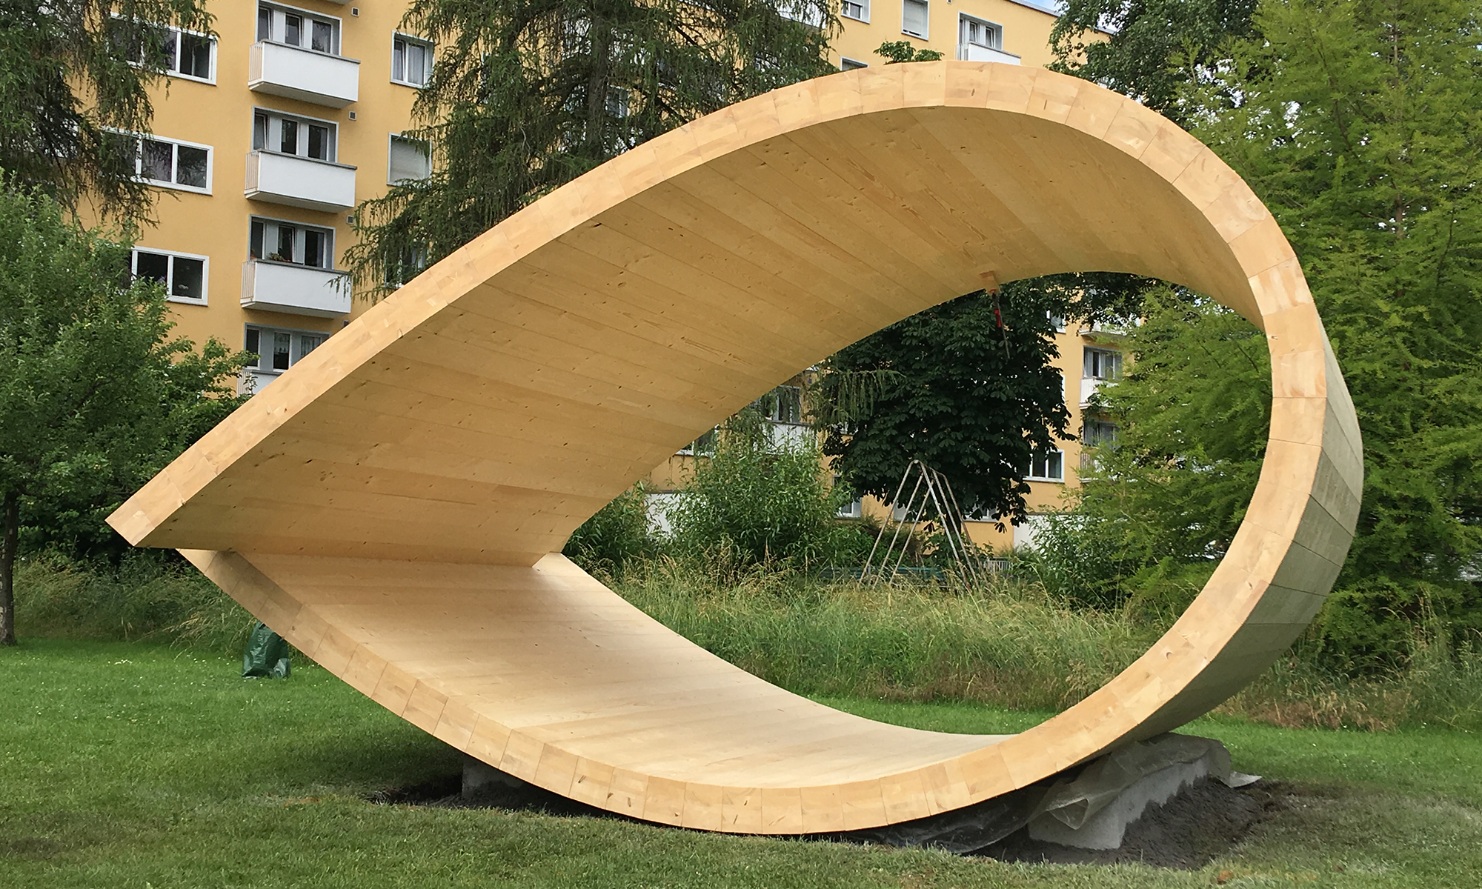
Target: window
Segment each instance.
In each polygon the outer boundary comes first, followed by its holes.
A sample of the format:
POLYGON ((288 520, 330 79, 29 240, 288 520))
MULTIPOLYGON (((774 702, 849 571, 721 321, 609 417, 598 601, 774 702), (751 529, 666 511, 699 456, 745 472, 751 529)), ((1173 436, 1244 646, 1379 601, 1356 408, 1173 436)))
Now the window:
POLYGON ((1109 350, 1086 347, 1083 354, 1083 377, 1088 379, 1109 380, 1120 379, 1122 366, 1122 356, 1120 352, 1109 350))
POLYGON ((1063 451, 1056 449, 1041 452, 1037 450, 1032 452, 1029 471, 1027 479, 1041 481, 1064 481, 1064 456, 1063 451))
POLYGON ((244 350, 258 355, 257 362, 247 364, 248 369, 271 374, 282 373, 326 341, 329 335, 325 333, 276 329, 249 325, 245 331, 244 350))
POLYGON ((252 217, 250 225, 250 257, 254 260, 289 263, 324 269, 333 269, 333 230, 286 221, 252 217))
POLYGON ((796 386, 780 386, 756 402, 765 419, 771 422, 792 425, 802 425, 801 388, 796 386))
POLYGON ((821 4, 817 6, 818 0, 779 0, 778 9, 780 15, 794 21, 817 28, 822 28, 826 17, 826 11, 821 4))
POLYGON ((321 16, 292 8, 261 4, 258 10, 257 40, 261 42, 273 42, 338 56, 340 44, 340 20, 331 17, 321 16))
POLYGON ((903 0, 902 32, 908 35, 926 39, 928 35, 928 0, 903 0))
POLYGON ((1066 320, 1065 316, 1056 314, 1052 312, 1047 312, 1048 319, 1058 333, 1066 331, 1066 320))
POLYGON ((132 153, 137 178, 157 185, 209 193, 211 178, 211 147, 173 141, 154 136, 141 136, 126 134, 116 134, 120 150, 127 154, 132 153))
POLYGON ((207 257, 184 254, 146 248, 136 248, 132 253, 131 272, 137 278, 148 278, 161 282, 171 300, 176 301, 205 304, 206 299, 207 257))
POLYGON ((253 150, 264 150, 332 162, 336 160, 337 128, 335 124, 325 121, 290 116, 260 109, 254 112, 253 150))
POLYGON ((388 164, 388 184, 427 179, 431 171, 429 146, 426 142, 392 134, 390 138, 388 164))
POLYGON ((959 29, 959 46, 974 46, 986 49, 1001 49, 1002 43, 1002 27, 961 14, 959 29))
POLYGON ((842 0, 841 13, 844 17, 865 22, 869 22, 870 0, 842 0))
POLYGON ((709 455, 715 452, 718 430, 718 426, 702 434, 694 441, 680 449, 677 453, 681 455, 709 455))
POLYGON ((397 289, 404 285, 423 270, 427 265, 427 251, 425 247, 418 246, 405 249, 399 253, 395 259, 388 259, 383 282, 386 289, 397 289))
POLYGON ((845 57, 841 58, 840 71, 849 71, 868 67, 867 63, 858 61, 850 58, 845 57))
MULTIPOLYGON (((856 497, 850 501, 841 505, 837 511, 836 516, 840 518, 862 518, 862 498, 856 497)), ((833 473, 833 488, 838 489, 843 485, 842 476, 837 473, 833 473)))
POLYGON ((424 87, 431 78, 433 57, 432 45, 423 41, 397 34, 393 39, 392 72, 391 78, 394 82, 416 87, 424 87))
POLYGON ((115 49, 135 64, 157 65, 170 75, 190 78, 213 83, 216 41, 207 35, 115 17, 109 24, 109 39, 115 49))
POLYGON ((1083 445, 1090 448, 1097 448, 1114 444, 1117 439, 1118 428, 1115 424, 1101 420, 1087 420, 1083 425, 1081 437, 1083 445))

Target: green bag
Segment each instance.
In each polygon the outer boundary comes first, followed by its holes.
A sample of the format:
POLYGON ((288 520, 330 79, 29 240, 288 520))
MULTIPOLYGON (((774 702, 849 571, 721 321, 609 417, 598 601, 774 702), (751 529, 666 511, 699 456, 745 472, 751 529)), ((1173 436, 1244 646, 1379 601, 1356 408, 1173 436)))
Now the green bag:
POLYGON ((291 669, 287 642, 260 621, 250 635, 244 656, 242 677, 247 678, 288 678, 291 669))

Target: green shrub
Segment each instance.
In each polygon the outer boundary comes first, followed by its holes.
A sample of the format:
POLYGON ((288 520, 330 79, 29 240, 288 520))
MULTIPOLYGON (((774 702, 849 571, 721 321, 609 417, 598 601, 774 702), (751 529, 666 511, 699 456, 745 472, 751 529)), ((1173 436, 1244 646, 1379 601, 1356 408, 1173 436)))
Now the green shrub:
POLYGON ((1136 569, 1123 554, 1113 526, 1105 520, 1076 512, 1061 512, 1044 516, 1043 523, 1036 531, 1034 548, 1015 550, 1013 561, 1017 571, 1039 582, 1050 595, 1070 605, 1103 609, 1119 608, 1127 599, 1126 580, 1136 569))
POLYGON ((646 486, 640 482, 610 502, 584 523, 570 536, 562 552, 587 571, 617 575, 632 561, 654 555, 657 548, 648 517, 646 486))
POLYGON ((753 564, 782 563, 798 566, 820 566, 847 562, 859 549, 859 532, 837 521, 837 511, 848 499, 848 492, 830 484, 822 471, 818 444, 811 436, 795 441, 772 441, 768 426, 754 409, 746 409, 718 436, 713 454, 699 458, 692 479, 669 512, 674 552, 691 562, 716 570, 715 577, 735 577, 737 571, 753 564))

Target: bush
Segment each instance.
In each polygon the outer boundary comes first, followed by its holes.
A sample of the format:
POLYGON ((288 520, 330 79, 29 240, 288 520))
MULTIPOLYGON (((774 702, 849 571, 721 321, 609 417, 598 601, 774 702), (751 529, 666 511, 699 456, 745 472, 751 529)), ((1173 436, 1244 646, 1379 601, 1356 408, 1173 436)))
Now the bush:
POLYGON ((785 563, 803 568, 839 564, 853 558, 859 549, 859 532, 836 521, 837 511, 847 500, 849 492, 829 484, 823 472, 818 444, 810 435, 801 440, 773 442, 769 427, 754 409, 746 409, 718 437, 714 453, 698 459, 693 478, 669 513, 673 529, 672 544, 677 555, 714 569, 714 576, 729 577, 752 564, 785 563))
POLYGON ((1113 527, 1103 519, 1075 512, 1046 514, 1042 527, 1036 530, 1034 548, 1016 550, 1013 559, 1017 570, 1038 581, 1051 596, 1070 605, 1103 609, 1120 607, 1129 598, 1125 580, 1136 570, 1123 553, 1113 527))
POLYGON ((640 482, 610 502, 573 532, 563 548, 563 553, 587 571, 618 575, 630 562, 655 555, 656 547, 648 515, 646 486, 640 482))

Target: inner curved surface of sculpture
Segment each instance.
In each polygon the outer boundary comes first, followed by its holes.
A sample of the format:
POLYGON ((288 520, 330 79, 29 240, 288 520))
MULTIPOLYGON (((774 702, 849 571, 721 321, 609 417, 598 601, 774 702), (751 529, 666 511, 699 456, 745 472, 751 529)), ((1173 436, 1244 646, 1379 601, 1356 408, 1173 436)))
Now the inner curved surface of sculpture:
POLYGON ((1041 70, 990 64, 936 63, 870 68, 802 83, 728 108, 636 148, 513 216, 357 319, 181 456, 109 519, 133 544, 177 548, 227 592, 320 664, 406 720, 499 769, 578 801, 651 821, 716 831, 796 834, 876 827, 952 810, 1019 789, 1117 746, 1167 731, 1209 710, 1256 676, 1302 631, 1331 587, 1352 539, 1363 470, 1356 417, 1297 261, 1269 211, 1211 151, 1154 113, 1101 87, 1041 70), (819 706, 748 675, 658 625, 556 553, 578 524, 687 442, 799 370, 892 322, 996 280, 1089 270, 1132 272, 1186 285, 1237 311, 1267 334, 1273 366, 1272 426, 1258 488, 1230 551, 1190 609, 1147 653, 1083 702, 1019 736, 949 735, 884 725, 819 706))

